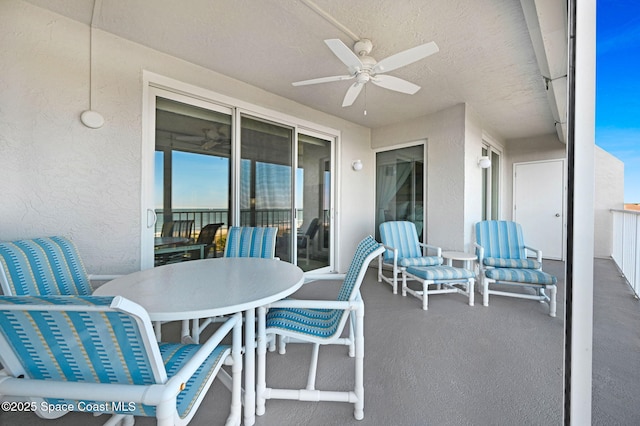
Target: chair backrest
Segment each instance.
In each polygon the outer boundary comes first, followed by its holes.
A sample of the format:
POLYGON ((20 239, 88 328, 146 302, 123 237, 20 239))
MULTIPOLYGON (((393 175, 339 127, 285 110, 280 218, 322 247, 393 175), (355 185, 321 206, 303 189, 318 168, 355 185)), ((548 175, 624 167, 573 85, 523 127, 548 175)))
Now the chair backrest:
POLYGON ((190 239, 193 235, 194 231, 195 221, 193 220, 178 220, 173 222, 173 227, 171 233, 173 237, 186 238, 190 239))
POLYGON ((305 233, 309 238, 310 240, 314 238, 319 228, 319 220, 318 218, 314 218, 310 223, 305 233))
POLYGON ((174 236, 172 234, 174 224, 173 220, 168 222, 164 222, 162 226, 161 235, 161 237, 170 237, 174 236))
POLYGON ((484 248, 484 257, 510 259, 526 259, 526 252, 524 246, 523 232, 520 224, 512 221, 503 221, 492 220, 488 221, 483 221, 476 223, 476 242, 484 248))
MULTIPOLYGON (((383 244, 397 249, 399 258, 411 258, 420 257, 423 255, 419 244, 417 231, 414 223, 409 221, 390 221, 381 223, 379 227, 381 240, 383 244)), ((385 261, 394 259, 392 251, 385 251, 384 256, 385 261)))
POLYGON ((214 239, 217 232, 225 223, 216 223, 214 224, 208 224, 202 228, 197 239, 196 244, 205 244, 209 245, 213 244, 214 239))
POLYGON ((350 265, 338 295, 338 301, 351 301, 355 299, 357 295, 365 274, 370 262, 386 249, 371 236, 367 236, 358 244, 350 265))
POLYGON ((4 295, 30 296, 49 295, 90 295, 92 291, 88 276, 74 244, 68 238, 57 236, 0 243, 0 282, 4 295))
MULTIPOLYGON (((122 297, 78 296, 0 296, 0 361, 12 376, 43 380, 91 383, 110 383, 148 385, 167 382, 167 375, 149 317, 142 307, 122 297)), ((154 415, 155 408, 139 405, 132 414, 154 415)), ((59 398, 48 402, 58 404, 75 402, 59 398)))
POLYGON ((244 257, 275 258, 275 247, 277 231, 277 227, 230 227, 228 231, 227 236, 224 254, 225 257, 244 257))

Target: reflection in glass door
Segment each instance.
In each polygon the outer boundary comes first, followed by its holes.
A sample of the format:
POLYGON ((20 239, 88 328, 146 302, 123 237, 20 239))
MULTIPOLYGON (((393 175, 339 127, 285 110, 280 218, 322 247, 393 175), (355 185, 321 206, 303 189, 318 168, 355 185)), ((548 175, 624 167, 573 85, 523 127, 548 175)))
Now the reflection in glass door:
POLYGON ((379 242, 379 224, 388 221, 412 221, 415 225, 420 241, 423 241, 425 192, 424 187, 424 144, 415 146, 380 152, 376 154, 376 237, 379 242))
POLYGON ((229 111, 215 111, 216 105, 205 105, 213 109, 186 104, 175 100, 157 97, 155 116, 155 157, 154 196, 157 221, 155 227, 155 266, 188 258, 220 256, 222 252, 225 230, 229 223, 230 195, 231 116, 229 111), (207 236, 210 230, 215 228, 214 235, 207 236), (189 252, 188 247, 196 248, 189 252))
POLYGON ((278 228, 276 247, 276 256, 285 261, 290 261, 292 248, 289 235, 296 230, 293 225, 292 184, 293 180, 292 171, 293 129, 247 116, 241 116, 241 135, 240 188, 239 201, 241 226, 272 226, 278 228))
POLYGON ((306 271, 329 266, 331 226, 331 142, 327 140, 302 134, 298 134, 298 155, 296 179, 296 223, 297 235, 296 239, 297 265, 306 271))

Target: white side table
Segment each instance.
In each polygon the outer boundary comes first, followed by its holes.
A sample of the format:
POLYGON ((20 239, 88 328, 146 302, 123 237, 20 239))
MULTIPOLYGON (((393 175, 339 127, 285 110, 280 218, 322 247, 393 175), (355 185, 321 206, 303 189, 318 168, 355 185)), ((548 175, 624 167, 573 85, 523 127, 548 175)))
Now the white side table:
POLYGON ((475 271, 474 263, 477 259, 477 256, 475 254, 463 252, 455 251, 443 251, 441 256, 445 259, 448 266, 452 266, 453 259, 454 260, 462 261, 464 269, 475 271))

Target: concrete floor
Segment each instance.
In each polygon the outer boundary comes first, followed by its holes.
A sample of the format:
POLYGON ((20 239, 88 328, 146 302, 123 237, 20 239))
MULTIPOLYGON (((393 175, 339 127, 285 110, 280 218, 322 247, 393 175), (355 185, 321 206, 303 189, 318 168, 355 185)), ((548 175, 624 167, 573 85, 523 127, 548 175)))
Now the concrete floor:
MULTIPOLYGON (((365 329, 366 343, 365 366, 365 420, 355 421, 351 404, 267 400, 266 415, 257 418, 256 426, 306 425, 561 425, 563 420, 564 268, 563 262, 545 261, 545 270, 559 277, 558 318, 548 317, 548 305, 532 301, 493 296, 488 307, 482 307, 480 295, 476 294, 476 306, 467 306, 465 296, 454 294, 431 296, 428 311, 421 311, 420 301, 410 296, 393 295, 388 285, 377 282, 374 268, 369 271, 361 290, 366 304, 365 329)), ((640 303, 634 298, 612 261, 596 259, 595 263, 593 395, 593 425, 640 425, 640 303)), ((304 388, 310 351, 307 345, 289 345, 286 355, 268 354, 268 385, 286 386, 292 383, 304 388)), ((327 347, 320 350, 318 389, 346 389, 352 381, 353 364, 344 347, 327 347)), ((190 425, 222 425, 228 413, 229 392, 216 381, 190 425)), ((104 416, 96 418, 80 413, 71 413, 57 420, 43 420, 30 413, 5 413, 0 413, 0 425, 98 425, 107 420, 104 416)), ((310 298, 333 292, 338 287, 334 282, 304 286, 298 297, 310 298)), ((155 425, 154 419, 138 418, 136 425, 155 425)))

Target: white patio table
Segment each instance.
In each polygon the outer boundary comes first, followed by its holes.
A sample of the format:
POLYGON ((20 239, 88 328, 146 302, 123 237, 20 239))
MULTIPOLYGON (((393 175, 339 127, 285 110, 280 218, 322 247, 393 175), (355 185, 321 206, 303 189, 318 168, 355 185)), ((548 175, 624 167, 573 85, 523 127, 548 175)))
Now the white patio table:
MULTIPOLYGON (((293 264, 274 259, 248 258, 217 258, 191 261, 165 265, 137 272, 109 281, 95 290, 94 295, 120 295, 141 305, 146 309, 152 321, 157 322, 194 320, 242 312, 245 316, 245 342, 255 342, 255 308, 266 305, 290 295, 302 286, 304 280, 302 270, 293 264)), ((255 349, 250 351, 247 344, 244 363, 245 375, 244 410, 244 425, 253 425, 255 421, 255 349)), ((189 327, 182 326, 182 336, 189 335, 189 327)), ((191 336, 196 342, 200 336, 191 336)))

